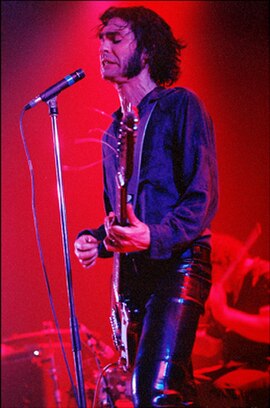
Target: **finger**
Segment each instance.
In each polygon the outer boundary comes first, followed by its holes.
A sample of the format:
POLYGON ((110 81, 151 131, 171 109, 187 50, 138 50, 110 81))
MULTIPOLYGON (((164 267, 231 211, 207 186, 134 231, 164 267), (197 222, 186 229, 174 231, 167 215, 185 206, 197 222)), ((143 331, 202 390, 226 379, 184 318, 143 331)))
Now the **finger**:
POLYGON ((125 239, 128 239, 133 233, 132 229, 129 227, 124 227, 116 225, 112 227, 111 228, 109 232, 108 237, 117 241, 125 239))
POLYGON ((97 239, 89 235, 90 236, 86 235, 88 236, 83 236, 76 240, 74 244, 74 249, 77 250, 85 251, 98 246, 99 242, 97 239))
POLYGON ((78 254, 74 253, 78 256, 79 260, 83 260, 83 261, 85 260, 92 259, 92 258, 97 256, 97 252, 98 253, 96 248, 91 249, 93 250, 78 252, 78 254))
POLYGON ((114 213, 112 212, 111 211, 107 217, 106 216, 104 221, 104 225, 106 232, 107 234, 108 232, 110 227, 114 224, 115 220, 115 218, 116 218, 114 213))
POLYGON ((127 204, 127 217, 129 221, 129 222, 131 225, 135 225, 139 223, 137 222, 141 222, 140 221, 136 216, 134 212, 132 204, 127 204))
POLYGON ((86 235, 84 238, 86 243, 92 243, 90 244, 94 243, 98 243, 98 240, 94 237, 91 235, 86 235))
POLYGON ((75 246, 74 251, 74 253, 78 256, 83 253, 86 253, 90 251, 97 250, 98 246, 98 243, 93 243, 95 244, 85 244, 77 246, 75 246))
POLYGON ((83 268, 87 269, 95 265, 96 263, 96 259, 92 259, 94 260, 87 262, 83 262, 82 264, 83 268))
POLYGON ((107 235, 108 235, 110 226, 110 223, 107 216, 104 220, 104 227, 107 235))
POLYGON ((107 236, 104 240, 103 242, 105 247, 107 251, 112 252, 118 252, 119 250, 119 246, 117 242, 112 238, 110 238, 107 236))
POLYGON ((107 217, 105 217, 105 219, 108 226, 114 225, 113 224, 115 220, 115 214, 112 212, 111 211, 107 217))
POLYGON ((98 251, 96 250, 94 251, 86 253, 88 254, 83 253, 79 254, 78 259, 82 266, 88 266, 92 264, 95 262, 98 256, 98 251))

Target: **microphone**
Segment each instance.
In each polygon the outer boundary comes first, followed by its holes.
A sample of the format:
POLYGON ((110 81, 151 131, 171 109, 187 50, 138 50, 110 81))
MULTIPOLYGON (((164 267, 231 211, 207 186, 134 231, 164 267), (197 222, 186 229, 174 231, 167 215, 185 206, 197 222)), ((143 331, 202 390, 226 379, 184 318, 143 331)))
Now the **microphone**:
POLYGON ((79 69, 64 78, 43 92, 41 93, 33 99, 26 105, 24 109, 26 110, 30 109, 35 106, 41 101, 47 102, 49 100, 58 94, 63 90, 68 87, 71 86, 77 82, 85 77, 85 72, 81 69, 79 69))

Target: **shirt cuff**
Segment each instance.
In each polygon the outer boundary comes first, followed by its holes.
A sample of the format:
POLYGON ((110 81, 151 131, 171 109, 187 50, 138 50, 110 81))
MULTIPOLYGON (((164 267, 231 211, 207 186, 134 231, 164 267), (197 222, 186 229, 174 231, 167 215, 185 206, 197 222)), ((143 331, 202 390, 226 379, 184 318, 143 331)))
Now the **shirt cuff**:
POLYGON ((150 243, 149 254, 151 259, 169 259, 172 255, 172 250, 173 244, 172 235, 171 231, 169 227, 165 225, 148 225, 150 230, 150 243))

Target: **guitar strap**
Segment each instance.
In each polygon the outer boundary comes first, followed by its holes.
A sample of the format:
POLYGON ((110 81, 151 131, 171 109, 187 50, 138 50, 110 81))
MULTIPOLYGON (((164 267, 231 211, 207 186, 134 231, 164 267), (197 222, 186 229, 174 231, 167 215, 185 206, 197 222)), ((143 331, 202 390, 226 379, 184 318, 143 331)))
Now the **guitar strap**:
POLYGON ((138 129, 136 135, 136 140, 134 152, 134 163, 132 176, 128 184, 128 196, 127 201, 133 205, 134 211, 136 206, 137 200, 138 188, 140 173, 142 154, 144 140, 146 131, 150 118, 155 107, 158 101, 155 101, 151 109, 146 113, 142 117, 139 122, 138 129))

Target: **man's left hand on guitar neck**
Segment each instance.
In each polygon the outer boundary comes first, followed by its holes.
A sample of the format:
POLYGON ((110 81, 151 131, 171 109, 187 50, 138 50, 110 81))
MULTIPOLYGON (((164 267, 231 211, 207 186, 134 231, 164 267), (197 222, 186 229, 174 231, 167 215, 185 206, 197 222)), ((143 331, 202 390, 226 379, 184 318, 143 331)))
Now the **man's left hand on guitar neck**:
POLYGON ((138 219, 134 213, 133 208, 131 204, 127 204, 127 216, 128 226, 121 226, 114 223, 116 217, 114 213, 112 212, 105 218, 104 223, 107 235, 104 240, 104 244, 107 251, 114 252, 122 252, 120 253, 133 252, 147 250, 150 245, 150 232, 149 227, 138 219))

